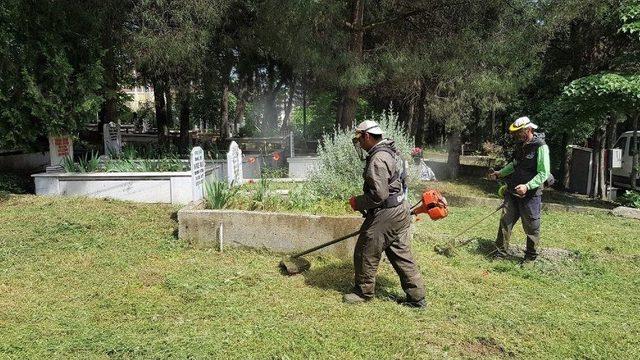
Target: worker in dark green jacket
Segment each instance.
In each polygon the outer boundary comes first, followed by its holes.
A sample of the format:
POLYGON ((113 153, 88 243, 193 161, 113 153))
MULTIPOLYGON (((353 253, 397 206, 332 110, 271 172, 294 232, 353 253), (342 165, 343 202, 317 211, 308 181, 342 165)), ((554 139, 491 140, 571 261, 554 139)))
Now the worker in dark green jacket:
POLYGON ((535 260, 539 252, 541 207, 541 197, 543 186, 551 180, 549 149, 545 142, 545 133, 536 133, 537 125, 533 124, 529 118, 521 117, 509 126, 509 131, 517 141, 514 149, 513 160, 500 170, 490 174, 491 179, 503 178, 508 186, 504 196, 505 204, 500 221, 500 225, 496 240, 497 255, 503 257, 510 257, 509 242, 514 225, 520 217, 526 237, 526 246, 524 262, 535 260))

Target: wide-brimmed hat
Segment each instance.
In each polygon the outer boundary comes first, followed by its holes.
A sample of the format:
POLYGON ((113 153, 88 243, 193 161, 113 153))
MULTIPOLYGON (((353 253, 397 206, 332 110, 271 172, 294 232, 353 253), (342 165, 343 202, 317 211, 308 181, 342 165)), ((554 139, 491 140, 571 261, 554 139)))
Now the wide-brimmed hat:
POLYGON ((530 119, 529 118, 525 116, 526 117, 521 117, 515 120, 509 127, 509 131, 512 132, 516 132, 522 129, 527 128, 537 129, 538 127, 536 124, 532 123, 530 119))

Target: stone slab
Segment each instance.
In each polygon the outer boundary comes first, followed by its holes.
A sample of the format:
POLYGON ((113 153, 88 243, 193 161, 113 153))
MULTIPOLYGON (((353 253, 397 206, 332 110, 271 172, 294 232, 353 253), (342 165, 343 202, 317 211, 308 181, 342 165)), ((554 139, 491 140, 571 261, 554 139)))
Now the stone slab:
MULTIPOLYGON (((122 173, 42 173, 32 175, 36 186, 36 195, 87 196, 150 203, 162 203, 187 204, 193 200, 191 172, 158 172, 122 173)), ((210 181, 218 175, 213 167, 207 167, 205 173, 205 180, 210 181)))
POLYGON ((623 217, 636 219, 640 220, 640 209, 631 208, 629 207, 620 206, 613 209, 612 212, 614 215, 623 217))
POLYGON ((320 162, 319 157, 306 156, 304 157, 291 157, 287 159, 288 163, 288 176, 291 178, 308 178, 312 172, 319 168, 320 162))
MULTIPOLYGON (((171 180, 109 180, 95 181, 59 180, 60 195, 67 196, 83 196, 114 199, 148 203, 171 203, 171 180)), ((185 187, 188 192, 190 192, 190 185, 188 182, 185 187)))

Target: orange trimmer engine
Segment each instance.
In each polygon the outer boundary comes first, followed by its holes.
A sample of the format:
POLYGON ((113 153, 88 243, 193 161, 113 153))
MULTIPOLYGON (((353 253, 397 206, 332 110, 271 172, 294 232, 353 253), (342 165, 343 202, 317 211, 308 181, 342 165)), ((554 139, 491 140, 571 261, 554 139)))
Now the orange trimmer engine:
POLYGON ((411 212, 415 215, 426 213, 433 220, 438 220, 447 217, 448 213, 448 206, 447 202, 445 198, 439 191, 435 190, 428 190, 423 193, 420 205, 411 212))

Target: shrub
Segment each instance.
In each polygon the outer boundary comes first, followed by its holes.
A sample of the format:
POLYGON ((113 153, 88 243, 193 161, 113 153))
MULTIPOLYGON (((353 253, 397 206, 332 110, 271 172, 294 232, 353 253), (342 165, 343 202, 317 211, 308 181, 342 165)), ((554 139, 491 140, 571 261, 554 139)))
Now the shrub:
POLYGON ((224 181, 213 180, 205 183, 205 199, 207 204, 207 208, 212 209, 222 209, 226 207, 229 203, 231 199, 235 196, 239 189, 239 187, 234 187, 232 182, 231 187, 224 181))
POLYGON ((318 199, 316 195, 309 188, 308 183, 303 185, 298 185, 289 191, 288 198, 288 207, 292 209, 301 210, 307 209, 311 204, 316 203, 318 199))
POLYGON ((640 208, 640 192, 631 190, 626 190, 624 195, 620 197, 620 202, 624 205, 631 207, 638 208, 640 208))
MULTIPOLYGON (((352 142, 354 128, 344 130, 337 130, 333 133, 323 135, 323 144, 318 151, 320 166, 310 177, 310 189, 316 194, 323 197, 334 199, 345 200, 352 195, 361 193, 362 181, 362 173, 365 163, 358 157, 352 142)), ((369 119, 378 122, 384 133, 384 137, 394 140, 403 159, 409 161, 408 173, 413 174, 411 158, 411 151, 413 147, 413 140, 398 121, 397 115, 390 110, 369 119)))
POLYGON ((0 174, 0 192, 5 193, 6 196, 10 193, 17 194, 22 194, 27 193, 28 186, 31 179, 27 176, 23 176, 16 174, 12 174, 8 173, 6 174, 0 174))
POLYGON ((99 155, 92 152, 90 158, 87 154, 76 163, 73 160, 70 156, 65 157, 62 162, 62 166, 65 171, 69 173, 77 173, 75 172, 85 173, 94 172, 98 170, 100 164, 99 155))
POLYGON ((269 186, 268 181, 266 177, 262 176, 259 181, 257 189, 252 198, 250 210, 264 209, 265 201, 267 198, 267 194, 269 186))

